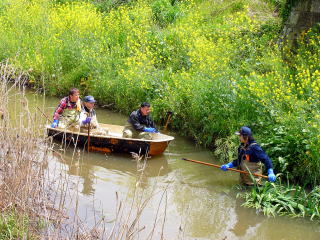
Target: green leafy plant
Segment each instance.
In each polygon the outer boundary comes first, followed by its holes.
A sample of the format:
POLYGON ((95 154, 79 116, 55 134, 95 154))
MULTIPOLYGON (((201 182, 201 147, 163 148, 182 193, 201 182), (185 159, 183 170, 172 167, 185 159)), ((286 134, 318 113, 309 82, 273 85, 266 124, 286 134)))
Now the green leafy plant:
POLYGON ((25 216, 19 216, 15 213, 14 209, 13 211, 8 211, 0 216, 0 239, 21 239, 25 238, 32 239, 34 238, 28 233, 29 231, 29 221, 27 217, 25 216))
POLYGON ((264 186, 260 187, 254 186, 249 192, 238 194, 238 197, 244 198, 243 206, 254 208, 263 212, 266 216, 286 215, 292 217, 307 217, 313 220, 320 220, 320 188, 316 187, 311 191, 309 192, 298 186, 285 185, 266 182, 264 186))
POLYGON ((173 23, 175 19, 176 19, 179 12, 178 6, 176 2, 175 1, 165 0, 156 0, 155 2, 154 0, 151 6, 153 13, 154 19, 160 27, 164 27, 171 23, 173 23))

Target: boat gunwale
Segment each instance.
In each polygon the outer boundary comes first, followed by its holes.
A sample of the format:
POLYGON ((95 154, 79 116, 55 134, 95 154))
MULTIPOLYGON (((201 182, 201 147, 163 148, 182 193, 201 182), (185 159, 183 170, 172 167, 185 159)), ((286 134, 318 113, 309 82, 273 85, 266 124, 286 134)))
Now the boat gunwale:
MULTIPOLYGON (((129 141, 146 142, 152 142, 156 143, 163 142, 168 142, 174 140, 174 137, 164 134, 160 133, 158 133, 167 138, 163 139, 158 139, 150 140, 144 139, 130 138, 126 138, 110 135, 105 135, 107 136, 91 134, 90 133, 90 137, 104 138, 107 139, 117 139, 129 141)), ((47 125, 46 128, 47 130, 51 130, 56 132, 59 133, 67 133, 85 136, 89 136, 88 135, 87 133, 80 132, 76 132, 72 131, 62 128, 53 128, 49 125, 47 125)), ((121 126, 119 125, 103 124, 105 125, 116 126, 121 126)))

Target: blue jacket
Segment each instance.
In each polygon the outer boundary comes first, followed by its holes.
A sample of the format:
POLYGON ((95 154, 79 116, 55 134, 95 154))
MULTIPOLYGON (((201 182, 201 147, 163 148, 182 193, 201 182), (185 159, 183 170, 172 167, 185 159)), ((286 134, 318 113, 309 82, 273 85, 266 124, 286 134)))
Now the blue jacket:
POLYGON ((241 161, 248 159, 251 162, 261 162, 265 165, 266 169, 267 170, 271 168, 273 168, 272 163, 272 162, 268 156, 256 142, 257 141, 249 141, 249 143, 245 146, 242 142, 238 148, 238 159, 237 159, 232 162, 235 167, 240 165, 241 161))

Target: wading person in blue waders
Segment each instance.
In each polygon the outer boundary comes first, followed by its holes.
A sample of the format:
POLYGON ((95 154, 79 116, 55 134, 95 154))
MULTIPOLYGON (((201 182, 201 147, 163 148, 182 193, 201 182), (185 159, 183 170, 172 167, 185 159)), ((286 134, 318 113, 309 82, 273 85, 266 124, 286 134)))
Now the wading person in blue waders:
POLYGON ((145 102, 141 104, 139 109, 131 113, 126 125, 125 126, 123 132, 123 137, 126 138, 135 138, 151 140, 152 138, 152 133, 156 133, 158 132, 152 119, 149 114, 150 114, 150 104, 146 102, 145 102))
POLYGON ((54 113, 53 120, 51 127, 54 128, 58 127, 58 126, 62 128, 68 128, 73 126, 74 125, 78 125, 79 118, 81 110, 81 104, 79 96, 80 93, 78 89, 72 87, 69 91, 69 95, 63 98, 60 102, 54 113))
MULTIPOLYGON (((241 170, 246 171, 257 174, 262 174, 262 168, 261 163, 263 163, 268 173, 268 178, 270 182, 274 182, 276 179, 273 169, 272 163, 269 157, 255 141, 252 135, 251 129, 245 126, 241 127, 240 131, 236 132, 237 135, 239 135, 241 144, 238 148, 238 158, 232 162, 221 166, 221 170, 226 171, 230 168, 237 167, 241 170)), ((256 183, 261 184, 261 178, 252 175, 240 173, 240 182, 245 185, 253 185, 255 184, 252 178, 255 178, 256 183)))

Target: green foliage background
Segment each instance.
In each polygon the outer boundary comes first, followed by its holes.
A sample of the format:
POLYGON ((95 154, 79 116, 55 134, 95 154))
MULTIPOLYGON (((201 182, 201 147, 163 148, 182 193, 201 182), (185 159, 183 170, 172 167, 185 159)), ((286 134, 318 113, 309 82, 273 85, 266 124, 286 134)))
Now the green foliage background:
POLYGON ((200 144, 217 147, 216 153, 224 156, 223 160, 230 162, 234 148, 239 142, 232 134, 241 126, 246 124, 252 128, 258 141, 272 158, 276 171, 288 173, 289 178, 294 181, 317 186, 320 181, 320 117, 319 108, 320 68, 319 25, 302 35, 294 55, 287 49, 280 50, 276 44, 282 28, 281 10, 286 8, 286 0, 227 0, 223 1, 205 0, 110 0, 103 1, 41 0, 1 0, 0 5, 0 61, 8 59, 11 64, 28 72, 29 83, 35 87, 44 89, 47 94, 60 96, 65 95, 70 87, 79 87, 83 94, 93 94, 101 104, 112 104, 114 109, 128 114, 143 101, 151 101, 154 110, 153 115, 159 121, 167 111, 175 112, 172 127, 181 134, 191 136, 200 144))

